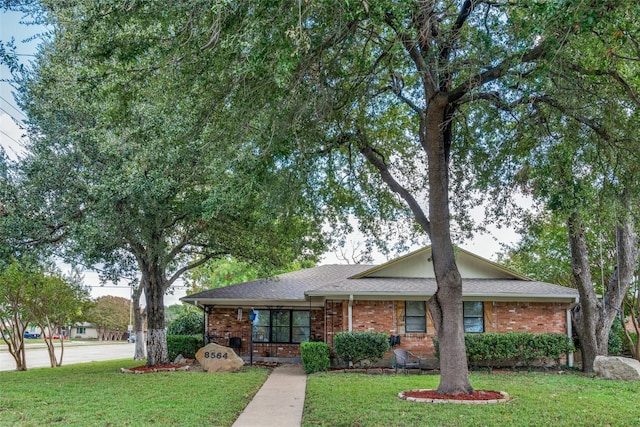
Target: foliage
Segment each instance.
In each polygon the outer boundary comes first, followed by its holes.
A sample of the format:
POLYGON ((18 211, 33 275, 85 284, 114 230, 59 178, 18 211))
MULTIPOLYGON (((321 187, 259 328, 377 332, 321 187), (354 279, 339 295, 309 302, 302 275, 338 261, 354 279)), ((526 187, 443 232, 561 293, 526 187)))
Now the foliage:
POLYGON ((52 367, 61 366, 63 349, 60 353, 60 358, 57 357, 51 336, 70 323, 84 319, 89 303, 88 291, 83 286, 78 277, 65 277, 56 271, 49 271, 35 264, 12 262, 0 275, 0 330, 8 329, 12 331, 9 341, 3 336, 14 359, 18 370, 26 369, 24 349, 23 333, 28 323, 34 323, 41 331, 49 335, 44 337, 47 346, 52 367))
POLYGON ((306 373, 309 374, 327 370, 330 366, 330 349, 329 345, 323 342, 304 342, 300 344, 300 349, 303 366, 306 373))
POLYGON ((120 368, 130 368, 140 366, 140 361, 118 360, 106 362, 94 362, 64 366, 58 369, 35 369, 25 372, 0 372, 0 382, 3 386, 0 398, 0 426, 15 426, 61 425, 79 427, 89 424, 108 425, 160 426, 197 425, 231 426, 239 414, 266 380, 270 370, 258 368, 247 368, 235 373, 218 373, 214 375, 181 371, 138 375, 120 373, 120 368), (69 400, 83 403, 80 405, 69 405, 69 400), (202 402, 207 402, 205 411, 202 402))
POLYGON ((177 59, 175 49, 182 48, 200 53, 202 45, 185 43, 181 36, 190 32, 192 6, 179 2, 172 8, 155 2, 126 9, 121 3, 82 1, 70 6, 43 2, 54 30, 52 39, 37 56, 32 71, 16 77, 20 88, 20 104, 29 117, 30 151, 19 167, 21 185, 40 218, 44 230, 56 230, 47 239, 64 239, 65 244, 57 247, 67 259, 81 260, 86 266, 101 265, 104 278, 115 281, 125 277, 136 282, 139 271, 146 300, 148 329, 148 364, 165 363, 166 351, 163 296, 168 289, 186 271, 214 258, 230 255, 260 263, 270 268, 299 259, 313 258, 325 245, 320 220, 309 215, 314 208, 299 197, 308 184, 298 176, 294 165, 276 155, 264 153, 255 146, 250 124, 228 119, 229 89, 236 86, 225 72, 225 58, 214 55, 200 55, 201 62, 177 59), (227 122, 242 129, 242 137, 225 130, 227 122))
POLYGON ((17 262, 13 262, 0 273, 0 327, 1 339, 8 345, 8 350, 14 359, 18 371, 27 369, 23 334, 28 324, 33 318, 27 306, 32 297, 30 292, 32 287, 28 286, 35 276, 34 272, 25 267, 17 262))
POLYGON ((204 313, 201 311, 190 310, 182 313, 168 325, 167 332, 168 335, 202 335, 204 328, 204 313))
POLYGON ((367 360, 371 363, 375 363, 378 360, 384 357, 385 352, 389 350, 388 334, 384 332, 368 331, 343 331, 335 334, 334 339, 334 348, 337 355, 341 360, 355 364, 367 360))
MULTIPOLYGON (((484 159, 487 186, 502 186, 508 198, 515 186, 531 194, 537 203, 553 213, 553 218, 547 231, 553 233, 557 222, 566 224, 568 243, 564 259, 571 260, 571 278, 581 295, 579 304, 572 312, 583 353, 583 369, 590 371, 596 354, 606 354, 610 327, 620 308, 638 265, 638 218, 636 210, 640 188, 637 152, 640 147, 640 139, 634 129, 640 113, 640 75, 638 46, 640 30, 629 23, 640 17, 640 7, 637 2, 600 2, 601 11, 586 12, 578 22, 576 29, 580 37, 568 37, 562 52, 546 64, 546 75, 536 81, 528 101, 519 108, 522 120, 512 127, 514 140, 484 159)), ((550 252, 542 247, 537 254, 542 255, 550 252)), ((564 245, 553 245, 555 251, 564 245)), ((524 242, 524 250, 531 244, 524 242)))
POLYGON ((185 312, 195 307, 185 304, 180 303, 169 306, 165 308, 165 322, 168 326, 174 320, 185 312))
POLYGON ((311 260, 296 261, 279 267, 267 270, 258 263, 247 260, 240 260, 233 257, 229 256, 222 258, 209 260, 208 262, 188 271, 185 275, 185 281, 193 293, 225 286, 238 283, 251 281, 267 275, 275 275, 298 270, 302 268, 309 268, 314 266, 315 262, 311 260))
MULTIPOLYGON (((560 358, 575 349, 567 336, 562 334, 536 334, 520 332, 511 332, 509 333, 499 333, 465 334, 466 354, 470 365, 493 368, 507 366, 515 367, 522 365, 529 366, 536 362, 544 362, 550 359, 555 361, 556 365, 560 367, 560 358)), ((439 356, 437 336, 433 338, 436 351, 436 355, 439 356)))
POLYGON ((629 426, 637 424, 638 414, 636 397, 640 390, 640 382, 612 381, 568 373, 555 373, 508 373, 496 375, 480 374, 470 374, 471 380, 478 390, 497 390, 507 392, 513 399, 507 404, 490 405, 428 404, 418 404, 398 399, 398 393, 405 390, 437 387, 439 375, 378 375, 322 373, 308 377, 302 426, 370 426, 374 427, 393 426, 491 426, 496 425, 531 426, 550 425, 564 427, 583 425, 610 425, 629 426))
POLYGON ((94 304, 87 314, 87 321, 93 324, 98 331, 98 340, 119 340, 128 329, 131 313, 131 301, 126 298, 108 295, 97 298, 94 304))
POLYGON ((618 356, 622 354, 624 349, 624 345, 623 343, 624 337, 624 333, 622 323, 618 316, 613 322, 611 329, 609 333, 608 346, 608 354, 614 356, 618 356))
POLYGON ((66 326, 85 319, 87 310, 90 306, 89 292, 82 282, 82 277, 75 273, 65 276, 56 270, 40 272, 40 279, 31 284, 33 293, 33 299, 27 307, 31 311, 34 323, 43 331, 48 331, 49 335, 45 340, 49 354, 51 367, 61 367, 64 351, 64 340, 61 339, 59 359, 56 353, 53 338, 53 333, 61 333, 61 329, 66 326))
POLYGON ((517 243, 504 249, 498 256, 498 262, 519 272, 532 279, 572 287, 570 250, 567 239, 566 223, 556 216, 544 212, 538 215, 529 215, 523 219, 521 227, 518 231, 521 237, 517 243))
POLYGON ((181 354, 185 358, 195 359, 195 356, 198 350, 203 347, 203 339, 202 335, 173 335, 167 334, 167 342, 169 358, 171 361, 175 360, 177 356, 181 354))

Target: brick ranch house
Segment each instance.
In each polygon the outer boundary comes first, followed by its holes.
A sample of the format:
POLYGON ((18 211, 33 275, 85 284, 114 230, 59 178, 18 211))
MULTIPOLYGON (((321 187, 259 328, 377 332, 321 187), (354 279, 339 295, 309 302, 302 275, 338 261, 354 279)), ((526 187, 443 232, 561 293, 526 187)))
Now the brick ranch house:
MULTIPOLYGON (((431 259, 431 248, 427 247, 378 266, 366 265, 326 265, 284 274, 268 279, 262 279, 209 290, 183 297, 182 301, 203 309, 205 316, 205 342, 213 342, 233 348, 243 357, 249 357, 251 329, 249 314, 253 309, 256 316, 253 327, 253 360, 300 361, 300 342, 319 339, 332 346, 334 334, 341 331, 383 331, 394 337, 400 346, 428 360, 435 360, 433 340, 437 333, 425 302, 437 291, 431 259)), ((518 273, 460 248, 456 248, 456 259, 463 281, 464 326, 466 332, 478 333, 491 332, 519 332, 571 334, 570 308, 577 302, 578 294, 576 290, 552 284, 530 280, 518 273)))

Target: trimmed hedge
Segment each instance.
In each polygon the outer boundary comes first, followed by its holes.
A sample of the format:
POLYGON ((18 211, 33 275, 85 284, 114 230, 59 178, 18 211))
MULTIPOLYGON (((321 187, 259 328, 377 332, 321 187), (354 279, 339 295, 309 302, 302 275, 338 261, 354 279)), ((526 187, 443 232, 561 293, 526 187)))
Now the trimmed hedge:
MULTIPOLYGON (((467 359, 470 366, 479 366, 493 368, 507 366, 514 367, 521 365, 530 366, 536 362, 542 362, 551 359, 560 367, 560 358, 569 352, 575 350, 568 337, 562 334, 540 334, 512 332, 508 333, 465 334, 465 340, 467 359)), ((436 355, 439 359, 438 339, 434 337, 434 343, 436 350, 436 355)))
POLYGON ((169 360, 173 361, 178 355, 182 354, 183 357, 191 359, 195 358, 195 355, 199 349, 203 347, 203 337, 200 335, 167 335, 167 344, 169 360))
POLYGON ((307 374, 328 370, 330 363, 330 349, 329 345, 323 342, 302 342, 300 346, 301 357, 304 369, 307 374))
POLYGON ((384 357, 385 352, 389 350, 388 334, 383 332, 365 331, 338 332, 334 338, 334 348, 337 355, 341 360, 348 362, 357 363, 368 359, 372 364, 384 357))

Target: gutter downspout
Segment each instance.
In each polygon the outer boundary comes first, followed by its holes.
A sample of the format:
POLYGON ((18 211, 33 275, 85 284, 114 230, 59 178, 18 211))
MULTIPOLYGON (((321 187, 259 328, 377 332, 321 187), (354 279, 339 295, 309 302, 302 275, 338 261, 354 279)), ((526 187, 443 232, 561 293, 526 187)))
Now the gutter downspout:
POLYGON ((352 317, 353 313, 352 309, 353 299, 353 294, 349 295, 348 310, 348 331, 352 331, 353 327, 353 319, 352 317))

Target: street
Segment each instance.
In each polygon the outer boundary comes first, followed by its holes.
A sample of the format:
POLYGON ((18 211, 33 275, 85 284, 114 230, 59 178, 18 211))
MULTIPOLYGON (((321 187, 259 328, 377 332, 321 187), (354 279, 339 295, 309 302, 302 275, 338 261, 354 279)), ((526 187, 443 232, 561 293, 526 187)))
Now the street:
MULTIPOLYGON (((133 358, 136 344, 124 342, 97 343, 93 342, 81 342, 75 342, 65 343, 62 365, 67 365, 86 362, 133 358)), ((50 367, 48 352, 43 342, 38 343, 30 343, 26 345, 26 363, 28 369, 43 367, 50 367)), ((15 370, 15 361, 7 350, 3 344, 0 348, 0 371, 10 371, 15 370)), ((56 354, 59 358, 60 350, 60 344, 56 343, 56 354)), ((141 360, 141 364, 145 363, 141 360)))

